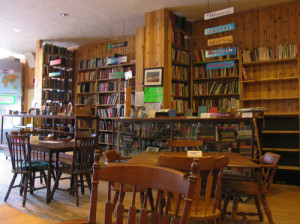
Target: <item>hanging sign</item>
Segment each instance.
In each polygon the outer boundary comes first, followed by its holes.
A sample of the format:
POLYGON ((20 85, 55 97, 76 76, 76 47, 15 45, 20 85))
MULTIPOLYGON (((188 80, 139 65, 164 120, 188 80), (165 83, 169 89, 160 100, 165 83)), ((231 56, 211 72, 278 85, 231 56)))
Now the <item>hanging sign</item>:
POLYGON ((236 53, 236 47, 231 47, 229 48, 221 49, 213 50, 205 51, 205 56, 206 58, 213 57, 228 55, 235 55, 236 53))
POLYGON ((218 33, 224 32, 232 30, 236 29, 235 28, 235 23, 230 23, 232 24, 228 24, 220 26, 208 28, 204 30, 204 34, 207 35, 218 33))
POLYGON ((110 49, 122 47, 126 47, 128 42, 129 41, 124 41, 122 42, 110 44, 108 44, 108 49, 110 49))
POLYGON ((234 67, 235 63, 235 61, 226 61, 222 62, 208 63, 206 65, 206 69, 209 70, 214 69, 227 68, 234 67))
POLYGON ((208 13, 204 14, 204 20, 207 20, 223 16, 231 14, 235 13, 234 12, 234 7, 231 7, 224 9, 213 12, 208 13))
POLYGON ((232 36, 227 36, 219 38, 209 39, 208 40, 208 46, 211 46, 223 44, 232 43, 233 41, 233 36, 231 35, 232 36))
POLYGON ((15 96, 5 95, 0 95, 0 104, 15 104, 15 98, 16 98, 15 96))
POLYGON ((144 102, 158 103, 163 102, 163 87, 145 87, 144 90, 144 102))

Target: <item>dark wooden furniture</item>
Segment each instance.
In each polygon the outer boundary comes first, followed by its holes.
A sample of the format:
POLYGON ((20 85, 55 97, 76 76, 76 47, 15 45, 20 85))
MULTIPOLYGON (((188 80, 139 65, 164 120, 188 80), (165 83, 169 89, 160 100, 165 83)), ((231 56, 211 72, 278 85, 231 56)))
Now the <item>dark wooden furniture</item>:
MULTIPOLYGON (((105 166, 110 165, 112 164, 126 162, 127 160, 133 158, 128 156, 126 157, 122 156, 114 150, 110 150, 103 153, 105 161, 105 166)), ((120 184, 118 183, 113 183, 112 187, 112 191, 114 191, 115 192, 112 203, 114 204, 114 207, 120 195, 120 184)), ((143 187, 139 187, 135 190, 140 193, 140 197, 141 205, 143 204, 144 198, 144 194, 145 188, 143 187)), ((124 185, 123 188, 123 193, 122 197, 124 198, 126 192, 132 192, 133 188, 132 186, 128 185, 124 185)), ((152 194, 153 193, 149 194, 149 202, 152 210, 154 207, 152 194)))
POLYGON ((23 195, 23 200, 22 205, 25 206, 26 200, 27 192, 33 193, 34 190, 38 190, 47 187, 45 186, 35 188, 33 183, 34 179, 33 176, 35 172, 42 172, 47 184, 47 179, 44 171, 48 169, 48 164, 40 161, 36 161, 32 160, 32 153, 30 145, 30 139, 28 135, 11 135, 6 132, 6 136, 10 153, 11 160, 12 166, 12 171, 14 174, 12 179, 8 190, 4 200, 5 201, 8 199, 11 189, 16 187, 20 187, 20 195, 24 194, 23 195), (18 174, 22 175, 21 181, 19 185, 14 185, 16 179, 18 174))
MULTIPOLYGON (((149 152, 145 151, 134 157, 126 162, 126 164, 133 164, 154 165, 159 165, 158 159, 159 155, 163 154, 167 154, 169 156, 187 156, 187 152, 149 152)), ((238 153, 207 153, 203 152, 203 157, 208 156, 217 157, 222 156, 226 156, 229 160, 228 167, 247 168, 255 168, 259 167, 259 165, 250 160, 250 158, 243 156, 238 153)))
MULTIPOLYGON (((162 219, 162 223, 170 223, 171 219, 175 223, 187 224, 189 220, 189 216, 192 202, 193 201, 196 184, 196 174, 199 164, 194 164, 192 170, 192 175, 186 178, 185 173, 171 169, 157 166, 130 165, 126 164, 122 164, 112 165, 100 170, 100 166, 97 158, 95 160, 93 179, 93 190, 91 199, 91 203, 89 219, 89 223, 95 223, 96 219, 96 209, 98 185, 99 180, 106 181, 108 182, 107 200, 105 206, 105 224, 112 224, 113 208, 113 204, 111 201, 111 187, 113 182, 117 182, 120 183, 121 195, 125 184, 134 186, 132 193, 132 200, 128 215, 128 223, 131 224, 135 223, 136 217, 135 199, 137 186, 141 186, 146 188, 144 203, 141 209, 138 222, 142 224, 147 223, 148 213, 151 217, 152 223, 160 223, 159 220, 162 219), (165 192, 169 195, 171 192, 183 195, 180 200, 183 204, 184 210, 178 219, 179 211, 170 219, 169 213, 169 205, 168 200, 164 210, 161 214, 157 207, 163 199, 163 193, 165 192), (151 213, 147 211, 147 207, 148 193, 147 189, 157 189, 156 205, 155 210, 151 213)), ((123 198, 119 196, 119 201, 116 210, 116 224, 123 223, 124 211, 123 198)))
POLYGON ((50 200, 51 188, 51 177, 53 172, 53 168, 52 164, 54 160, 53 159, 53 154, 57 155, 56 156, 55 159, 55 167, 58 167, 59 161, 59 154, 62 152, 69 152, 74 150, 75 144, 74 142, 54 141, 41 141, 37 142, 31 143, 31 148, 38 151, 47 153, 48 155, 48 170, 47 189, 46 202, 49 203, 51 199, 50 200))
POLYGON ((170 151, 177 151, 182 152, 188 150, 198 150, 202 149, 200 148, 203 144, 203 141, 201 140, 169 140, 167 143, 168 146, 170 151))
MULTIPOLYGON (((221 190, 222 186, 223 170, 228 164, 228 158, 224 156, 217 157, 213 157, 201 157, 196 159, 199 164, 199 169, 197 177, 196 193, 194 203, 193 201, 190 217, 191 220, 203 221, 207 221, 211 220, 214 221, 220 220, 221 212, 221 190)), ((163 154, 158 157, 158 161, 160 166, 166 167, 182 171, 189 173, 191 170, 191 164, 193 163, 194 159, 190 157, 174 156, 168 156, 167 154, 163 154)), ((173 202, 170 213, 173 214, 176 207, 174 204, 174 200, 173 202)))
POLYGON ((223 208, 222 215, 224 217, 226 212, 226 208, 228 204, 229 200, 230 192, 234 195, 232 211, 231 212, 231 223, 235 223, 236 215, 241 215, 245 217, 247 215, 253 215, 253 213, 237 213, 239 199, 241 195, 254 196, 255 202, 257 209, 257 214, 260 220, 263 221, 263 214, 260 205, 260 201, 264 208, 267 217, 270 223, 274 223, 272 217, 270 209, 266 198, 266 194, 270 189, 275 173, 279 163, 280 155, 268 152, 267 151, 260 159, 255 161, 259 163, 259 170, 257 178, 254 182, 246 181, 233 180, 227 181, 228 190, 227 190, 223 208))
POLYGON ((51 193, 50 200, 52 199, 55 192, 58 188, 58 186, 62 173, 69 174, 71 177, 71 185, 70 189, 63 189, 69 191, 73 194, 75 191, 76 201, 76 205, 79 206, 79 200, 78 189, 79 185, 84 185, 83 181, 79 180, 78 177, 82 178, 83 175, 85 175, 87 184, 89 189, 91 190, 91 184, 90 173, 92 170, 93 160, 96 147, 97 143, 97 139, 95 134, 85 133, 77 133, 75 139, 75 146, 73 150, 72 164, 69 166, 64 165, 60 167, 56 167, 57 175, 53 189, 51 193))

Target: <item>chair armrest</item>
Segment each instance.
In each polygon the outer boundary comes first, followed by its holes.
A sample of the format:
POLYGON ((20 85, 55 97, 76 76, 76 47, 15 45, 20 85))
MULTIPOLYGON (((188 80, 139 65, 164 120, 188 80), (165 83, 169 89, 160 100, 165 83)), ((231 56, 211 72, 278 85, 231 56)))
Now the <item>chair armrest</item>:
POLYGON ((261 164, 260 167, 263 168, 273 168, 274 169, 278 167, 278 165, 271 165, 261 164))
POLYGON ((251 158, 248 160, 250 160, 257 163, 261 163, 262 162, 261 159, 257 159, 251 158))

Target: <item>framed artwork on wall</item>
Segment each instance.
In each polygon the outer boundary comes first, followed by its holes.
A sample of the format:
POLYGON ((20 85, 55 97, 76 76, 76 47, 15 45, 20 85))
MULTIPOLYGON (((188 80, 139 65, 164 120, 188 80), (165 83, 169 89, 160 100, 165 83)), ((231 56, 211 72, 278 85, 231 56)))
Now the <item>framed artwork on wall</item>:
POLYGON ((159 68, 148 68, 144 69, 144 75, 143 79, 144 83, 144 86, 162 86, 163 84, 163 68, 161 67, 157 67, 159 68))

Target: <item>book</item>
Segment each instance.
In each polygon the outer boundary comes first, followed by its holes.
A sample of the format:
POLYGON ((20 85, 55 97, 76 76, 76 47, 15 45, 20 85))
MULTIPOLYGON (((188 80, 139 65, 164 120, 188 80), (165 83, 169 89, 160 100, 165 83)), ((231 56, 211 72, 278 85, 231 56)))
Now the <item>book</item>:
POLYGON ((208 107, 206 106, 199 106, 198 109, 198 117, 201 117, 202 112, 203 113, 207 113, 208 111, 208 107))

